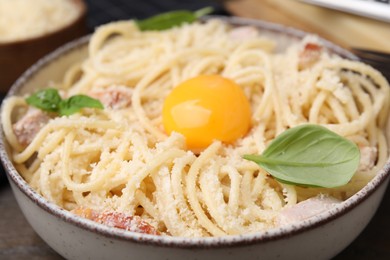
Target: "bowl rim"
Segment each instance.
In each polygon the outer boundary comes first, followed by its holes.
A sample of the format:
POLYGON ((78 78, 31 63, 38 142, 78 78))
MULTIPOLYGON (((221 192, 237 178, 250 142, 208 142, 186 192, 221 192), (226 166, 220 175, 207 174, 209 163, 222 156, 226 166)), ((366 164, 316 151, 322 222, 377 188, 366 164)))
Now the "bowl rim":
MULTIPOLYGON (((90 232, 102 235, 111 239, 115 239, 148 245, 174 248, 199 249, 209 249, 245 246, 273 241, 296 235, 314 229, 348 213, 371 196, 380 186, 385 184, 390 174, 390 161, 388 160, 382 169, 380 169, 376 176, 359 191, 348 199, 333 208, 307 220, 288 226, 270 229, 266 231, 241 235, 233 235, 217 237, 191 238, 168 236, 159 236, 137 233, 106 226, 77 216, 47 200, 32 189, 16 170, 6 150, 6 143, 2 126, 0 127, 0 157, 8 178, 29 200, 48 213, 61 220, 76 226, 90 232)), ((92 35, 88 35, 72 41, 45 56, 28 69, 12 86, 6 95, 5 99, 15 94, 29 80, 44 67, 64 55, 86 45, 92 35)), ((217 18, 227 22, 233 25, 251 25, 271 31, 282 32, 291 37, 301 38, 309 33, 290 27, 284 26, 279 24, 246 18, 220 16, 212 15, 203 19, 217 18)), ((359 60, 355 55, 335 44, 319 37, 321 41, 326 47, 343 56, 350 59, 359 60)))
POLYGON ((4 48, 4 49, 12 47, 26 45, 34 43, 54 36, 59 35, 65 32, 70 28, 83 22, 86 16, 87 12, 87 8, 86 3, 82 0, 68 0, 72 2, 73 2, 76 7, 77 7, 79 12, 77 17, 69 22, 70 23, 65 24, 58 28, 50 31, 46 33, 33 36, 12 41, 0 41, 0 48, 4 48))

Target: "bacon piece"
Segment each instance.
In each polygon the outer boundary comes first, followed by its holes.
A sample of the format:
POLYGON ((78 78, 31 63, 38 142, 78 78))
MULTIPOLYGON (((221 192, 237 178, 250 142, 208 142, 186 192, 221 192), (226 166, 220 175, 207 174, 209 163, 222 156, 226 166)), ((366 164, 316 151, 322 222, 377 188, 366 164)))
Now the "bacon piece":
POLYGON ((138 216, 133 216, 118 212, 108 211, 99 212, 88 208, 78 208, 72 211, 72 212, 77 215, 94 221, 101 224, 134 232, 155 235, 160 235, 159 231, 151 225, 142 219, 138 216))
POLYGON ((299 57, 299 61, 298 65, 300 70, 305 69, 310 67, 314 64, 320 59, 322 48, 323 47, 315 43, 307 42, 304 46, 302 51, 300 52, 299 57))
POLYGON ((308 199, 288 208, 284 208, 280 213, 279 217, 277 220, 277 225, 284 225, 291 224, 308 219, 325 211, 328 210, 340 202, 340 201, 332 197, 327 196, 323 195, 321 195, 308 199))
POLYGON ((377 148, 375 147, 370 147, 366 146, 364 147, 360 147, 360 162, 358 170, 360 171, 364 171, 371 170, 375 165, 375 164, 377 157, 377 148))
POLYGON ((241 26, 231 30, 230 35, 231 38, 235 40, 247 40, 251 39, 256 38, 259 34, 258 30, 255 27, 251 26, 241 26))
POLYGON ((34 108, 29 108, 26 114, 19 120, 13 125, 13 130, 16 136, 19 143, 24 146, 30 144, 36 135, 43 126, 46 125, 50 118, 49 116, 42 111, 34 108))
POLYGON ((125 86, 119 85, 114 85, 109 87, 96 90, 93 90, 88 94, 92 97, 97 99, 102 102, 102 104, 106 107, 114 109, 121 109, 129 107, 131 104, 132 90, 129 88, 125 86))

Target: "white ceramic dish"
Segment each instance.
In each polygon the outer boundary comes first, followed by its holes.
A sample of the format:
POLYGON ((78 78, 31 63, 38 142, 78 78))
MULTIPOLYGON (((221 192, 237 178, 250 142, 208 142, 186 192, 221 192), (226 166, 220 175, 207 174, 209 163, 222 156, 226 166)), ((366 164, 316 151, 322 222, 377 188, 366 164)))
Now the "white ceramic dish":
MULTIPOLYGON (((67 259, 129 259, 225 259, 329 259, 342 250, 357 237, 371 219, 380 203, 389 181, 390 163, 388 162, 372 181, 356 194, 331 210, 301 223, 283 228, 273 229, 266 232, 247 235, 219 237, 213 238, 186 238, 148 235, 129 232, 101 225, 74 215, 49 202, 33 190, 18 173, 10 160, 8 147, 3 135, 0 136, 0 153, 3 165, 7 172, 11 186, 20 207, 34 230, 55 250, 67 259)), ((88 37, 84 37, 66 45, 42 59, 32 67, 13 85, 7 96, 20 95, 34 90, 38 86, 45 86, 49 81, 61 79, 64 71, 71 64, 85 57, 88 37)), ((304 36, 304 32, 270 23, 239 18, 222 18, 235 25, 251 24, 269 36, 278 38, 279 48, 283 49, 286 44, 304 36)), ((354 55, 329 42, 324 41, 325 46, 331 51, 351 59, 357 59, 354 55)))

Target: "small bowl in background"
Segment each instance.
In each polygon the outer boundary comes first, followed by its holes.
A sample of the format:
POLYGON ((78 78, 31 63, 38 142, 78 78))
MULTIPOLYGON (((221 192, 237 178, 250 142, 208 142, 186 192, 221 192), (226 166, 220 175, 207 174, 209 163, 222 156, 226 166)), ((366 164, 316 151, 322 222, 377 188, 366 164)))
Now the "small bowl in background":
POLYGON ((78 16, 71 22, 55 30, 40 36, 33 37, 9 42, 0 42, 0 94, 5 94, 17 78, 28 68, 40 58, 67 42, 79 37, 87 33, 86 20, 86 14, 87 8, 85 2, 82 0, 68 0, 73 2, 78 10, 78 16))

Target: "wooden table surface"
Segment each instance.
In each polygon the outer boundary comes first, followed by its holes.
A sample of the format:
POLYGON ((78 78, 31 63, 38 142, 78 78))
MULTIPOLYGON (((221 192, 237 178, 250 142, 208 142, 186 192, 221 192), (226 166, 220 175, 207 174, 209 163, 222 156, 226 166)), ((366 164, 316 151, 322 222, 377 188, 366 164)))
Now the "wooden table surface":
POLYGON ((33 260, 37 259, 48 259, 53 260, 62 258, 53 250, 38 236, 27 222, 17 204, 10 187, 7 183, 3 182, 0 188, 0 259, 29 259, 33 260))
POLYGON ((225 7, 231 14, 244 17, 259 19, 282 24, 300 29, 309 32, 317 34, 326 39, 336 43, 346 48, 355 47, 372 49, 380 51, 385 51, 390 53, 390 23, 380 21, 342 12, 319 7, 307 4, 297 0, 231 0, 226 2, 225 7))
MULTIPOLYGON (((232 14, 245 17, 256 18, 283 24, 318 34, 345 47, 365 47, 390 52, 390 24, 320 8, 311 6, 292 0, 234 0, 226 2, 225 7, 232 14)), ((0 166, 0 259, 63 259, 50 248, 32 229, 22 214, 11 191, 10 187, 4 179, 4 175, 0 166)), ((334 259, 352 259, 356 260, 375 259, 390 259, 390 190, 388 190, 378 211, 368 226, 354 242, 334 259)))

